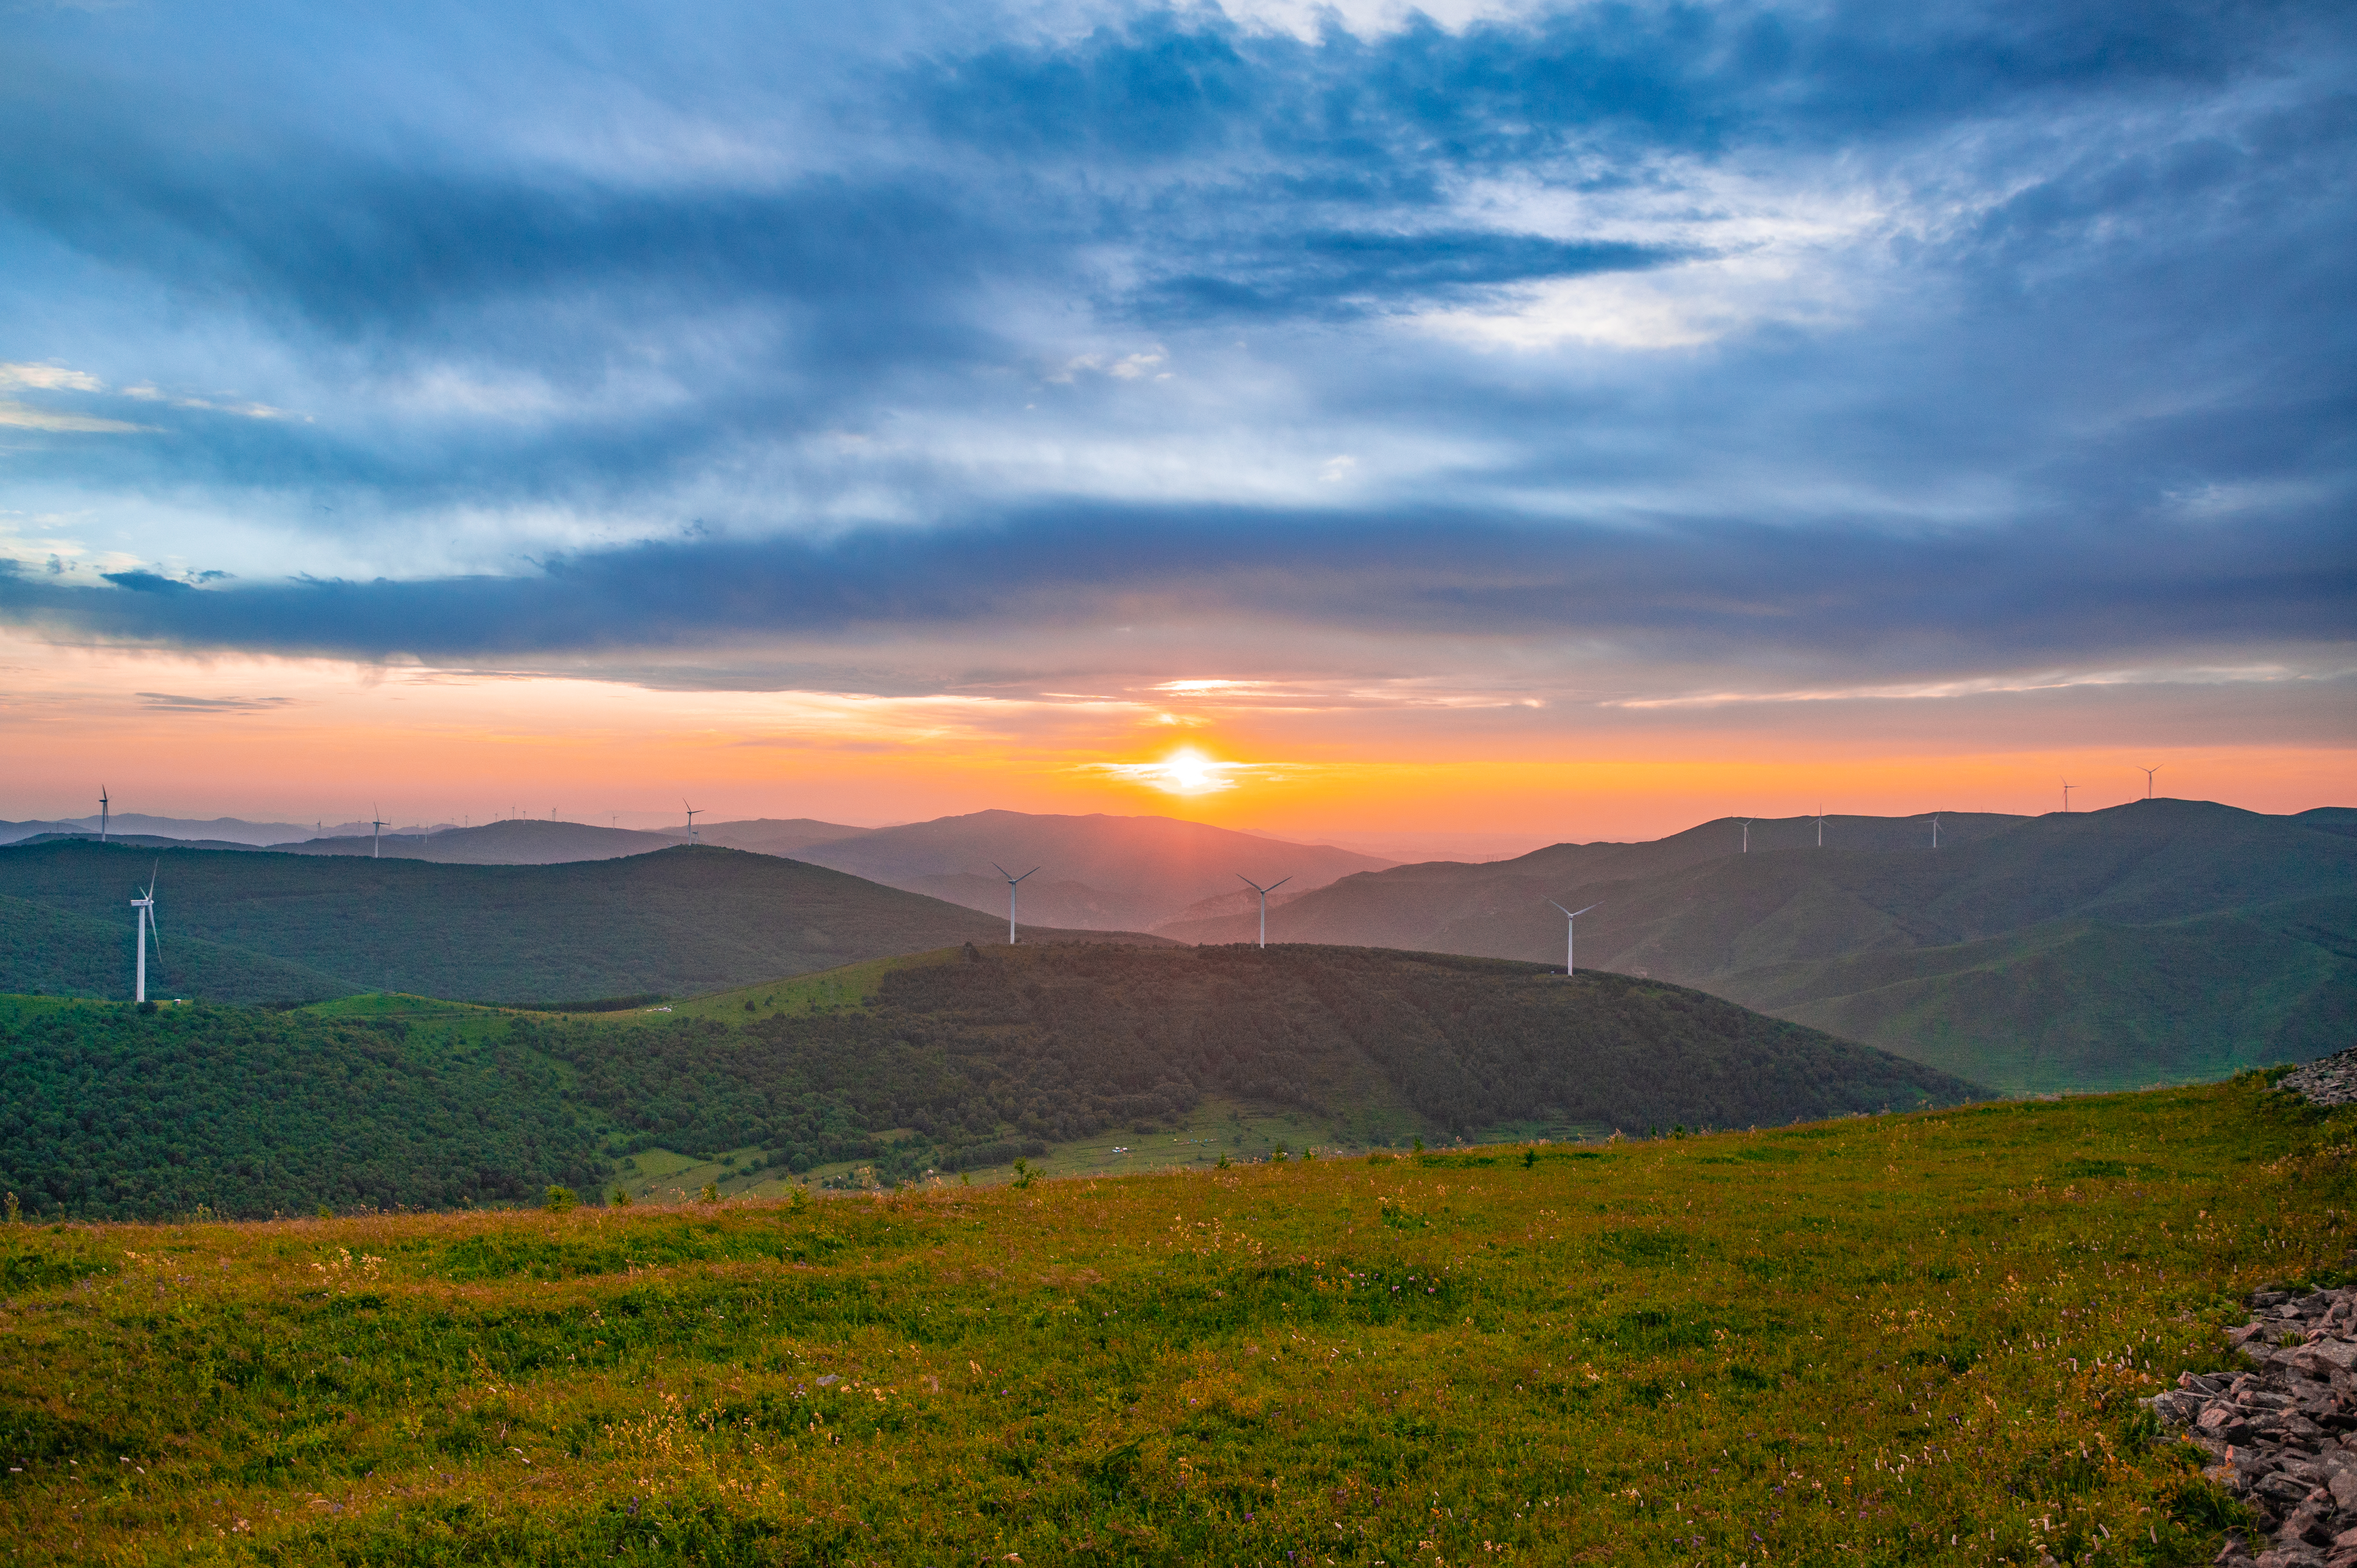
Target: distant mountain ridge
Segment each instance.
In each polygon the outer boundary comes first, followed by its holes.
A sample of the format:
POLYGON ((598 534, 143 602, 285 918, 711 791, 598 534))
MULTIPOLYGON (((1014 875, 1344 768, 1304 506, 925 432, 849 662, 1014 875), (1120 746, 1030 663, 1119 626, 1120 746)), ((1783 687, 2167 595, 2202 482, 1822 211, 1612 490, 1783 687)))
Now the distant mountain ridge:
MULTIPOLYGON (((2155 800, 2097 811, 2029 818, 1943 814, 1941 850, 1929 848, 1930 819, 1828 818, 1822 852, 1813 818, 1755 822, 1745 854, 1739 820, 1721 820, 1649 844, 1561 845, 1487 865, 1435 863, 1350 877, 1271 912, 1270 940, 1362 944, 1562 961, 1566 922, 1545 901, 1601 906, 1579 923, 1582 965, 1669 979, 2013 1090, 2117 1088, 2222 1076, 2241 1067, 2314 1057, 2347 1045, 2357 1021, 2357 848, 2338 811, 2275 818, 2208 803, 2155 800)), ((1162 927, 1163 934, 1195 942, 1250 940, 1254 919, 1240 916, 1162 927)))
POLYGON ((1390 862, 1329 845, 1301 844, 1160 816, 1047 815, 990 811, 872 831, 851 840, 810 844, 795 852, 796 857, 882 883, 1004 914, 1007 886, 992 863, 1018 876, 1039 865, 1039 875, 1021 886, 1021 909, 1045 923, 1082 929, 1149 929, 1202 899, 1239 887, 1239 874, 1265 884, 1289 878, 1292 888, 1314 888, 1390 862))

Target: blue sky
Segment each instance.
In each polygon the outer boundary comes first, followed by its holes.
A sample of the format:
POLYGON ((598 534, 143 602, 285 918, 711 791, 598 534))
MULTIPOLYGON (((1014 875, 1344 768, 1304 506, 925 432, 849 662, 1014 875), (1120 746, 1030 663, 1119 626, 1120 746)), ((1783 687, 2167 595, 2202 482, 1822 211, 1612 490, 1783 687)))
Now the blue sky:
POLYGON ((1543 704, 1565 736, 1727 702, 2101 687, 2123 738, 2200 739, 2221 685, 2250 690, 2251 745, 2345 746, 2351 710, 2357 353, 2357 16, 2343 5, 1383 5, 191 6, 18 5, 0 27, 0 622, 35 643, 517 667, 649 685, 903 694, 1211 677, 1543 704))

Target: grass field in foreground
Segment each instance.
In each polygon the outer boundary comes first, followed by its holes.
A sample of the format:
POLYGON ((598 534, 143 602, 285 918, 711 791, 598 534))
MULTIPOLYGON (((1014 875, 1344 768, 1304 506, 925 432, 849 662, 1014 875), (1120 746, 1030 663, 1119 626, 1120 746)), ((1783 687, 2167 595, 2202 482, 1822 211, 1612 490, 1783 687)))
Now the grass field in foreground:
POLYGON ((2203 1562, 2233 1508, 2134 1402, 2187 1368, 2214 1368, 2240 1292, 2343 1266, 2356 1119, 2305 1110, 2246 1077, 2229 1085, 2044 1103, 2012 1103, 1589 1150, 1539 1146, 770 1203, 175 1226, 0 1229, 0 1562, 88 1563, 1442 1563, 2203 1562))

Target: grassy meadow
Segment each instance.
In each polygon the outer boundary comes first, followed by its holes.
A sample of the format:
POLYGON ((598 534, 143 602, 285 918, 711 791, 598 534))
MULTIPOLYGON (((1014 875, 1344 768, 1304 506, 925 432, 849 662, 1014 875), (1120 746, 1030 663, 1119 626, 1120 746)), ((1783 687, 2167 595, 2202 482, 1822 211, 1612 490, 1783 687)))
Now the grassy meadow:
POLYGON ((26 1563, 1443 1563, 2205 1562, 2233 1508, 2135 1402, 2187 1368, 2216 1368, 2240 1293, 2265 1282, 2331 1277, 2344 1265, 2356 1119, 2292 1104, 2253 1074, 2223 1085, 2048 1102, 2015 1102, 1591 1148, 1534 1144, 983 1187, 947 1182, 875 1196, 251 1223, 0 1227, 0 1561, 26 1563))

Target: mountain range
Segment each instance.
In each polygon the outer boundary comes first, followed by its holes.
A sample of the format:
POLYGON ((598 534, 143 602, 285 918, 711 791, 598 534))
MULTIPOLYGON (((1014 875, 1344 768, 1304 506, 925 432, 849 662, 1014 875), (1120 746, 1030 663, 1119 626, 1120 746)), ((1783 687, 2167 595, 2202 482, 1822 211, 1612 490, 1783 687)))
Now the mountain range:
MULTIPOLYGON (((0 849, 0 992, 124 996, 133 956, 126 901, 155 875, 162 952, 151 961, 151 993, 228 1001, 291 1001, 380 989, 447 998, 544 1004, 644 993, 689 994, 955 943, 1006 941, 1004 919, 805 863, 707 845, 678 846, 631 857, 536 866, 438 865, 412 860, 325 857, 271 851, 147 850, 77 839, 0 849)), ((1027 925, 1028 940, 1080 935, 1027 925)))
MULTIPOLYGON (((2205 802, 2153 800, 2098 811, 2032 817, 1943 816, 1940 849, 1930 847, 1930 819, 1827 818, 1820 850, 1815 818, 1752 822, 1725 819, 1650 843, 1560 845, 1481 866, 1441 862, 1351 876, 1271 911, 1270 940, 1384 946, 1561 961, 1566 922, 1550 904, 1599 906, 1577 923, 1582 965, 1666 978, 2016 1091, 2126 1087, 2220 1077, 2244 1066, 2309 1058, 2348 1046, 2357 1027, 2357 843, 2345 809, 2276 818, 2205 802)), ((1164 926, 1163 934, 1198 943, 1250 940, 1254 921, 1241 915, 1164 926)))

